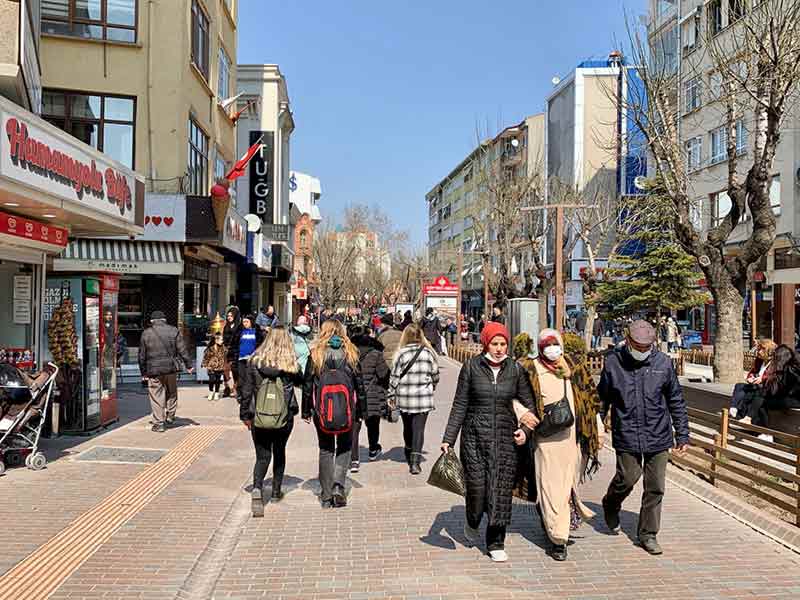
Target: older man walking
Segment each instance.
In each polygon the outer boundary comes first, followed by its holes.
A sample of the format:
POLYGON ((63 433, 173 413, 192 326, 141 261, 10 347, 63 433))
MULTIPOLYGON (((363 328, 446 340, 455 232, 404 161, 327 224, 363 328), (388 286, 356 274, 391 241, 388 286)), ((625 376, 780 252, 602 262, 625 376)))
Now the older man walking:
POLYGON ((606 523, 613 534, 619 531, 619 514, 622 504, 642 476, 644 488, 638 526, 638 539, 641 547, 651 554, 661 554, 662 550, 656 538, 660 528, 662 502, 665 489, 665 477, 669 451, 684 453, 689 443, 689 430, 687 409, 671 358, 655 348, 656 330, 647 321, 637 320, 630 325, 625 344, 607 356, 598 388, 603 418, 612 407, 613 446, 616 452, 616 473, 602 502, 606 523))
POLYGON ((139 351, 139 365, 143 380, 147 382, 153 421, 152 431, 161 433, 174 421, 177 408, 177 374, 186 367, 189 373, 193 372, 191 357, 187 351, 183 340, 177 328, 167 324, 165 314, 160 311, 154 311, 151 316, 151 326, 142 333, 139 351))

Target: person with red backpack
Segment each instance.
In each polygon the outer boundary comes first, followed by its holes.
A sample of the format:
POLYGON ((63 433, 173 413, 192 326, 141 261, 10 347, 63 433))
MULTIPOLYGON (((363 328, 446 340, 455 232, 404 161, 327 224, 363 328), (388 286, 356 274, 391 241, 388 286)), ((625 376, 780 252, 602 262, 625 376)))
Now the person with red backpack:
POLYGON ((302 402, 302 418, 307 422, 313 421, 317 431, 319 447, 319 479, 322 490, 320 496, 323 508, 344 507, 347 503, 345 484, 353 440, 353 424, 367 414, 367 398, 359 365, 359 351, 347 336, 344 324, 332 318, 323 324, 317 341, 306 365, 302 402))
POLYGON ((294 386, 303 384, 303 376, 295 355, 293 342, 283 327, 273 327, 265 340, 247 360, 241 374, 240 383, 241 398, 240 409, 240 418, 251 433, 257 458, 253 470, 253 485, 251 501, 253 517, 264 517, 264 504, 269 501, 268 493, 263 484, 271 461, 274 456, 271 500, 277 502, 283 499, 282 485, 286 462, 286 447, 293 428, 294 417, 299 412, 294 392, 294 386))

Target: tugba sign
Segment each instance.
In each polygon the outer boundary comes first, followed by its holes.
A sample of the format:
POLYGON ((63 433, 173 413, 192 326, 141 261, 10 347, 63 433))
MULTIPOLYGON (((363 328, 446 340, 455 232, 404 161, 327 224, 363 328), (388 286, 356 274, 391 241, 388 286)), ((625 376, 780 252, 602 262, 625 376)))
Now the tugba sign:
POLYGON ((5 123, 5 132, 9 142, 9 155, 12 163, 17 167, 72 187, 80 201, 86 193, 102 200, 106 195, 110 204, 116 205, 121 216, 132 209, 132 193, 125 177, 109 166, 102 174, 97 168, 95 160, 87 163, 75 158, 68 153, 53 149, 47 143, 29 136, 27 124, 11 116, 5 123))

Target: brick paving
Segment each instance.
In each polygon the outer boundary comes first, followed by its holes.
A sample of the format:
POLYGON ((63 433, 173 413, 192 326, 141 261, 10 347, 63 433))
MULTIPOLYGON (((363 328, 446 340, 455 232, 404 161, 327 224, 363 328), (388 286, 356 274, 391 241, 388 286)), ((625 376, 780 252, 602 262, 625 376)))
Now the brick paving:
MULTIPOLYGON (((425 484, 447 416, 458 368, 449 361, 445 366, 435 411, 428 424, 426 474, 412 478, 402 460, 401 426, 383 423, 382 442, 388 455, 376 463, 367 463, 364 449, 361 473, 352 476, 349 507, 323 513, 316 499, 316 438, 312 427, 298 421, 290 442, 287 474, 290 491, 282 503, 267 506, 265 519, 248 519, 243 509, 249 499, 243 490, 251 475, 252 451, 247 433, 239 427, 233 401, 210 404, 201 399, 200 388, 182 389, 180 415, 199 425, 228 425, 221 437, 177 480, 136 515, 64 582, 51 598, 301 598, 305 599, 456 598, 796 598, 800 597, 800 556, 669 484, 661 536, 665 555, 653 558, 632 544, 639 499, 633 496, 625 507, 622 536, 606 536, 600 519, 579 529, 567 563, 556 563, 545 555, 545 536, 528 505, 516 505, 507 543, 509 563, 493 565, 479 548, 468 549, 463 546, 463 502, 425 484)), ((0 479, 0 518, 6 535, 0 546, 0 572, 4 572, 148 465, 89 463, 70 460, 70 455, 96 445, 170 449, 193 428, 181 427, 160 436, 148 432, 141 392, 133 387, 123 399, 136 420, 89 440, 45 441, 46 448, 56 460, 40 473, 16 468, 0 479)), ((613 469, 613 456, 607 452, 601 473, 581 490, 585 500, 596 509, 613 469)))

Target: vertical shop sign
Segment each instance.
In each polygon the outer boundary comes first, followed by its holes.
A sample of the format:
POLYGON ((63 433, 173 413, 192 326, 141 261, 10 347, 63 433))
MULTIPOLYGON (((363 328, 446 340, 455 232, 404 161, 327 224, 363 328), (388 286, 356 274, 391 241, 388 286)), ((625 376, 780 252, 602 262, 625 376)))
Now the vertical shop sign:
POLYGON ((31 324, 32 302, 32 291, 33 279, 31 275, 15 275, 13 279, 13 320, 14 324, 27 325, 31 324))
POLYGON ((261 140, 261 147, 249 163, 249 181, 250 213, 258 215, 262 222, 270 224, 274 223, 274 156, 275 152, 274 141, 274 133, 270 131, 250 131, 249 139, 251 146, 261 140))

